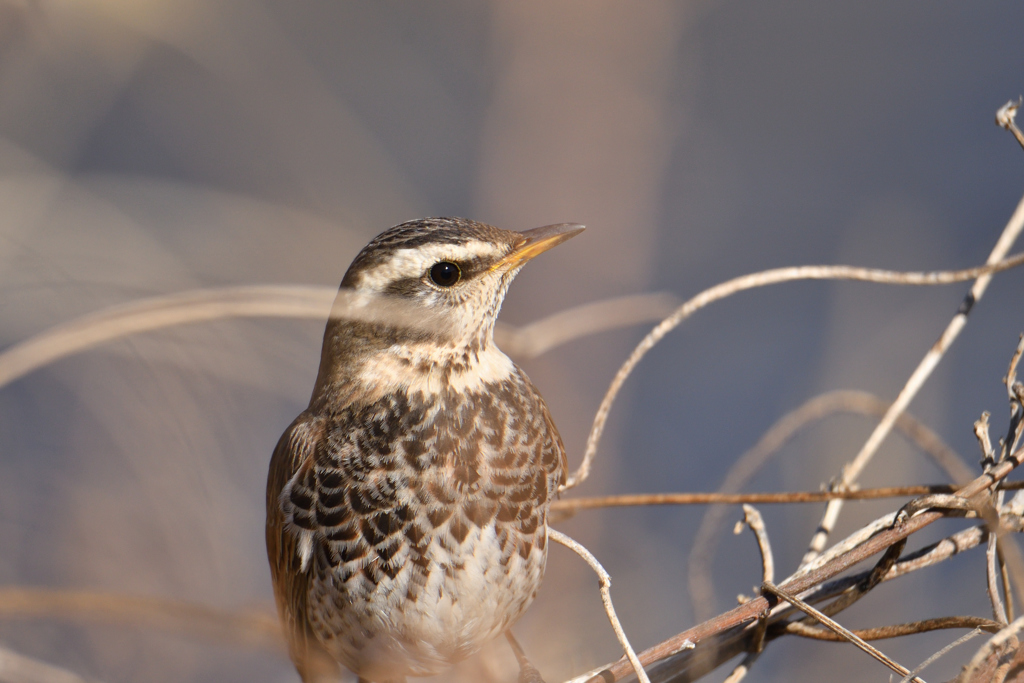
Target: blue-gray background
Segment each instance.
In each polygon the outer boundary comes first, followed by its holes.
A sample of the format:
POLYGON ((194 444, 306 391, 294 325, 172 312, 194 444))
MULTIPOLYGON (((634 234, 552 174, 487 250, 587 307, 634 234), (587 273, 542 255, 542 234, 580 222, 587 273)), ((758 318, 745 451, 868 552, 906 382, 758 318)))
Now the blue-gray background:
MULTIPOLYGON (((336 284, 358 248, 384 227, 422 215, 462 215, 517 230, 566 220, 588 224, 588 232, 529 266, 510 293, 502 319, 519 325, 570 306, 621 294, 668 289, 681 299, 737 274, 784 265, 837 262, 906 270, 963 267, 983 262, 1024 189, 1024 152, 992 122, 995 109, 1024 90, 1024 5, 1008 2, 458 2, 432 3, 229 0, 0 0, 0 344, 8 346, 63 321, 119 302, 200 287, 264 283, 336 284)), ((262 548, 263 480, 272 444, 308 398, 319 354, 320 322, 251 320, 198 325, 130 338, 59 362, 0 390, 0 584, 113 591, 189 600, 228 609, 270 609, 270 586, 262 548)), ((966 288, 898 289, 859 284, 797 283, 740 295, 702 312, 658 347, 629 382, 584 493, 714 490, 735 458, 781 415, 823 390, 856 387, 891 399, 955 310, 966 288)), ((36 620, 0 622, 0 644, 104 681, 293 681, 297 678, 281 654, 134 627, 36 620)), ((584 514, 562 525, 607 563, 626 630, 638 647, 646 647, 695 622, 685 580, 687 555, 702 509, 657 509, 584 514)), ((912 409, 973 463, 971 423, 986 409, 1001 434, 1007 413, 1001 378, 1024 321, 1024 273, 1000 275, 912 409)), ((617 657, 590 572, 565 550, 553 550, 545 590, 516 631, 550 682, 617 657)), ((641 328, 580 340, 523 364, 548 399, 575 463, 604 388, 641 328)), ((847 615, 849 626, 864 627, 954 613, 988 614, 978 553, 880 590, 847 615)), ((765 490, 816 488, 855 453, 871 425, 853 417, 828 420, 787 447, 753 486, 765 490)), ((845 646, 787 641, 772 646, 748 680, 882 680, 884 670, 845 646)), ((723 611, 760 579, 752 540, 725 534, 716 567, 716 606, 723 611)), ((866 472, 864 484, 938 482, 941 472, 893 437, 866 472)), ((782 574, 794 569, 820 509, 765 509, 782 574)), ((512 658, 502 643, 461 669, 460 680, 515 679, 512 658)), ((944 632, 884 645, 911 667, 954 637, 944 632)), ((843 531, 888 509, 888 504, 849 506, 843 531)), ((969 647, 939 663, 930 678, 952 677, 969 647)))

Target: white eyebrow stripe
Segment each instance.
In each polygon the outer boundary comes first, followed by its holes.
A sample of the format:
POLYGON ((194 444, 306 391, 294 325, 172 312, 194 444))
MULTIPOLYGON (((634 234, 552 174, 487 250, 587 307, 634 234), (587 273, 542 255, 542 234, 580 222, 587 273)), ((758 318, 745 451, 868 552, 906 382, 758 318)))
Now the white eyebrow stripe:
POLYGON ((360 288, 383 293, 388 285, 400 278, 417 277, 426 273, 428 268, 439 261, 465 261, 477 258, 497 255, 501 249, 496 245, 480 240, 471 240, 461 244, 434 244, 396 250, 388 260, 362 273, 360 277, 360 288))

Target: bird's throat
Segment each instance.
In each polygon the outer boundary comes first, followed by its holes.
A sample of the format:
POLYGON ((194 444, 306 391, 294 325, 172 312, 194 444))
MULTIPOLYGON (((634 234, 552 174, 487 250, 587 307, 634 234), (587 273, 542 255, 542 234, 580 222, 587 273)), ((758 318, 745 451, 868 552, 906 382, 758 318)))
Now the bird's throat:
POLYGON ((354 380, 371 393, 397 391, 404 391, 411 394, 420 393, 427 396, 450 392, 485 391, 488 386, 508 379, 515 371, 514 363, 492 343, 483 346, 447 347, 434 344, 403 344, 384 349, 361 363, 354 380))

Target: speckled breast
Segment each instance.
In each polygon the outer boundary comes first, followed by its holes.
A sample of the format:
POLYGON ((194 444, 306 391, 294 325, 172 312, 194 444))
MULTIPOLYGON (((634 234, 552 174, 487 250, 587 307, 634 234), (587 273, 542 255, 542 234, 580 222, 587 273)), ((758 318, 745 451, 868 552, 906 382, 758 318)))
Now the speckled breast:
POLYGON ((294 526, 315 529, 309 570, 313 573, 309 597, 311 627, 327 648, 358 675, 375 680, 434 674, 465 657, 512 625, 534 599, 542 578, 547 553, 546 514, 551 500, 565 474, 564 450, 545 405, 528 379, 517 370, 508 379, 481 387, 480 391, 394 392, 372 403, 350 405, 336 415, 326 416, 325 432, 310 467, 283 493, 294 526))

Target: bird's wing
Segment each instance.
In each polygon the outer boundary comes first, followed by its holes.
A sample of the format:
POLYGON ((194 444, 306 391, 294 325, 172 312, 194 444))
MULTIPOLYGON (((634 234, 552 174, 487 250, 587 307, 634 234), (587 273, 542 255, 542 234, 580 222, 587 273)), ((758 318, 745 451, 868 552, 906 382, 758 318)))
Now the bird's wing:
POLYGON ((309 626, 307 603, 311 577, 307 565, 303 560, 303 546, 309 547, 311 534, 296 533, 297 510, 286 511, 282 503, 282 495, 296 479, 298 473, 311 471, 315 453, 325 437, 322 421, 304 412, 290 426, 281 437, 272 456, 268 479, 267 496, 266 542, 276 601, 288 643, 290 655, 304 682, 337 680, 340 674, 338 666, 322 647, 309 626))
POLYGON ((548 406, 537 389, 522 370, 517 368, 524 391, 528 391, 533 397, 533 419, 530 428, 543 434, 538 455, 531 466, 539 468, 547 475, 548 491, 543 501, 545 505, 554 498, 559 486, 565 483, 568 470, 567 456, 563 443, 548 406))
POLYGON ((393 579, 406 561, 422 561, 421 547, 430 529, 426 507, 418 517, 410 508, 421 485, 409 483, 419 473, 405 460, 418 453, 429 459, 434 458, 418 436, 425 410, 411 407, 406 396, 396 392, 371 403, 352 403, 323 419, 315 418, 307 425, 293 426, 289 452, 291 477, 281 482, 277 499, 285 536, 290 535, 291 561, 297 562, 298 570, 314 578, 332 575, 331 581, 345 583, 352 572, 361 572, 376 585, 386 576, 393 579))

